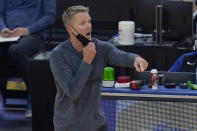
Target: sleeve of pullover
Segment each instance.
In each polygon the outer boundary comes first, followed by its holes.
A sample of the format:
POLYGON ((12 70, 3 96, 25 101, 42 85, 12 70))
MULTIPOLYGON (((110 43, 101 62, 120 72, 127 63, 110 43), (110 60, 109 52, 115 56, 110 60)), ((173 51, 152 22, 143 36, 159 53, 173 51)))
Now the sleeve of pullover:
POLYGON ((129 67, 133 67, 134 63, 135 57, 138 56, 137 54, 125 52, 125 51, 120 50, 113 45, 109 43, 106 42, 104 45, 103 52, 104 50, 103 54, 105 54, 104 58, 105 56, 107 60, 107 63, 113 65, 118 66, 129 67))

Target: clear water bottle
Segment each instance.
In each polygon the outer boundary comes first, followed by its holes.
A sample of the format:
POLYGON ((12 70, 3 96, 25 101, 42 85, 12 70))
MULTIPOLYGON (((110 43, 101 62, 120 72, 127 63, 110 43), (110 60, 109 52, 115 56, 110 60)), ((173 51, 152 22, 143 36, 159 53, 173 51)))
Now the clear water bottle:
POLYGON ((193 48, 193 50, 197 50, 197 40, 195 40, 193 48))

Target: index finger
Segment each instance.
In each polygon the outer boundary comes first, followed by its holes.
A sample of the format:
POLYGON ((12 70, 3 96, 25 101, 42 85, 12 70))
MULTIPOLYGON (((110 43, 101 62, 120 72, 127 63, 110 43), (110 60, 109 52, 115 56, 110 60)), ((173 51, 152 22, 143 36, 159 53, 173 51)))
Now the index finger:
POLYGON ((140 72, 141 68, 140 70, 140 66, 137 65, 135 68, 137 71, 138 72, 140 72))
POLYGON ((144 65, 142 64, 140 64, 140 71, 143 72, 144 70, 144 65))

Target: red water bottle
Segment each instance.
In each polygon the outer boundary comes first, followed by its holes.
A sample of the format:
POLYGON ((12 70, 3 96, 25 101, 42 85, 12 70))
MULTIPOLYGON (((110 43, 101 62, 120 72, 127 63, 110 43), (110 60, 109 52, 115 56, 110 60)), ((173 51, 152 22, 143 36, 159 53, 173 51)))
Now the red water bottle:
POLYGON ((157 70, 158 69, 151 69, 150 76, 150 87, 153 89, 158 89, 158 74, 156 73, 158 73, 157 70))

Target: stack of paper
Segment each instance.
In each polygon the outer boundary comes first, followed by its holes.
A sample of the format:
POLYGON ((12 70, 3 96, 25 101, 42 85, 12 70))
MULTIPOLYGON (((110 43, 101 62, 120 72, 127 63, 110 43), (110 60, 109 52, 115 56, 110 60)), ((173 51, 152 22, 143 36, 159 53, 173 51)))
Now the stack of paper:
POLYGON ((19 37, 2 37, 0 34, 0 42, 12 42, 16 41, 21 37, 17 36, 19 37))

